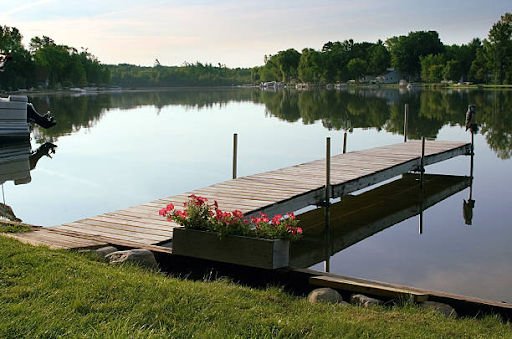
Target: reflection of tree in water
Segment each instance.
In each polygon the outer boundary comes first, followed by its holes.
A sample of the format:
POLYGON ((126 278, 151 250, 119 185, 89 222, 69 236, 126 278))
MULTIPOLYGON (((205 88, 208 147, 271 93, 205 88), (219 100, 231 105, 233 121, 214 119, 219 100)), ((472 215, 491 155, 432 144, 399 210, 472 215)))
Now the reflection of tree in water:
POLYGON ((365 91, 357 91, 353 93, 329 91, 308 91, 304 92, 288 91, 283 91, 277 94, 282 98, 288 97, 293 98, 293 105, 289 105, 282 102, 282 100, 276 101, 272 98, 264 102, 269 112, 273 115, 287 121, 297 121, 300 117, 304 124, 311 124, 321 120, 325 128, 338 130, 342 129, 347 130, 353 128, 369 128, 373 127, 380 130, 388 118, 389 108, 386 101, 374 96, 368 96, 365 91))
POLYGON ((225 105, 230 102, 254 101, 253 90, 211 89, 207 90, 165 91, 125 92, 121 93, 74 96, 36 96, 29 99, 40 112, 50 111, 57 121, 57 125, 47 130, 36 128, 34 134, 38 142, 49 141, 54 141, 60 136, 76 132, 83 128, 89 128, 94 126, 105 112, 113 108, 126 109, 131 109, 144 106, 153 106, 159 109, 171 105, 179 105, 194 108, 207 108, 216 105, 225 105))
POLYGON ((159 109, 171 105, 178 105, 198 109, 226 105, 231 102, 251 102, 265 104, 266 113, 287 121, 294 122, 301 120, 305 124, 311 124, 320 121, 326 129, 349 130, 353 128, 373 128, 403 135, 404 113, 404 104, 409 103, 408 128, 408 138, 418 139, 423 136, 436 137, 443 125, 465 126, 465 114, 468 104, 475 104, 477 108, 477 121, 489 145, 501 159, 512 157, 512 114, 511 110, 512 92, 508 91, 429 90, 405 92, 391 89, 365 89, 345 91, 333 91, 317 90, 301 92, 285 90, 274 92, 265 92, 258 89, 243 89, 219 88, 160 91, 128 92, 75 97, 61 96, 34 97, 30 98, 40 113, 50 109, 59 124, 47 130, 36 130, 35 134, 38 141, 49 140, 55 141, 57 137, 75 132, 81 129, 94 126, 104 112, 114 108, 129 109, 144 106, 153 106, 159 109))
MULTIPOLYGON (((485 94, 490 99, 486 101, 490 104, 481 107, 480 111, 483 123, 481 126, 481 133, 485 134, 486 140, 490 147, 502 159, 509 159, 512 155, 512 92, 490 92, 485 94)), ((477 111, 477 123, 479 121, 478 110, 477 111)))

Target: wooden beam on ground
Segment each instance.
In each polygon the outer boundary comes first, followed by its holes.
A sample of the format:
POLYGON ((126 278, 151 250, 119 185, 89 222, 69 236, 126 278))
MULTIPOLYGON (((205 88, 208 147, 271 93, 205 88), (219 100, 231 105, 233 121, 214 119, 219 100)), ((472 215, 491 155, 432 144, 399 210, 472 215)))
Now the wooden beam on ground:
POLYGON ((409 300, 411 299, 416 302, 427 301, 428 299, 428 295, 408 289, 384 286, 369 282, 362 282, 346 278, 329 276, 316 276, 309 279, 310 284, 323 287, 328 287, 345 291, 389 298, 403 300, 409 300))

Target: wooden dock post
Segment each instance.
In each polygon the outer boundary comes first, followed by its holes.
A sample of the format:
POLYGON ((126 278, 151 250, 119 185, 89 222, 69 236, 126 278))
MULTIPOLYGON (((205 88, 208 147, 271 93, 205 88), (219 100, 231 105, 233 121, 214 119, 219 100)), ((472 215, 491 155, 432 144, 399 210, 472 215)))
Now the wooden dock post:
POLYGON ((405 106, 404 121, 404 142, 407 142, 407 138, 408 122, 408 108, 409 106, 406 102, 405 106))
POLYGON ((236 179, 237 177, 237 137, 237 133, 234 133, 233 136, 233 175, 233 179, 236 179))
POLYGON ((344 134, 343 149, 343 154, 347 153, 346 152, 347 138, 347 133, 345 130, 344 134))

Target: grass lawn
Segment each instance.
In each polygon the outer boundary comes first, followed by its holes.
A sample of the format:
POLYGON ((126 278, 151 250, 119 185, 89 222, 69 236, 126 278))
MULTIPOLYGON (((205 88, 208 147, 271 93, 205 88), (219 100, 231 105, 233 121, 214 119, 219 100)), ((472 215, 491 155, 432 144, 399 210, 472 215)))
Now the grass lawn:
POLYGON ((0 236, 0 338, 235 338, 512 338, 512 326, 495 317, 480 319, 449 319, 434 311, 422 309, 413 305, 390 307, 365 308, 327 304, 309 304, 305 299, 292 296, 275 287, 260 290, 241 286, 226 280, 204 281, 189 281, 130 266, 113 267, 93 259, 90 255, 29 246, 12 239, 0 236))

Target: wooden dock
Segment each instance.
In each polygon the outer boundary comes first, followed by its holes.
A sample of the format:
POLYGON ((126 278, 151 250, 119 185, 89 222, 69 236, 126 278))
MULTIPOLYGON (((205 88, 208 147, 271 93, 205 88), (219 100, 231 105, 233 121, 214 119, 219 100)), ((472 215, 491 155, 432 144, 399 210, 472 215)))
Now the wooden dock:
MULTIPOLYGON (((242 177, 185 193, 124 209, 60 225, 37 230, 34 234, 21 234, 16 236, 19 240, 50 245, 60 244, 65 248, 88 247, 101 244, 110 244, 138 248, 147 248, 155 251, 172 252, 169 248, 160 245, 167 243, 172 239, 172 229, 178 225, 166 221, 157 213, 160 209, 170 203, 180 206, 193 194, 217 201, 222 210, 240 210, 246 215, 253 215, 263 212, 270 215, 292 211, 311 205, 318 205, 323 203, 325 195, 326 177, 326 158, 259 174, 242 177), (51 240, 54 234, 55 241, 51 240)), ((331 198, 336 198, 411 171, 421 170, 422 141, 410 141, 408 142, 331 156, 331 198)), ((461 155, 469 155, 471 151, 471 144, 458 142, 434 141, 426 141, 424 162, 425 166, 461 155)))

